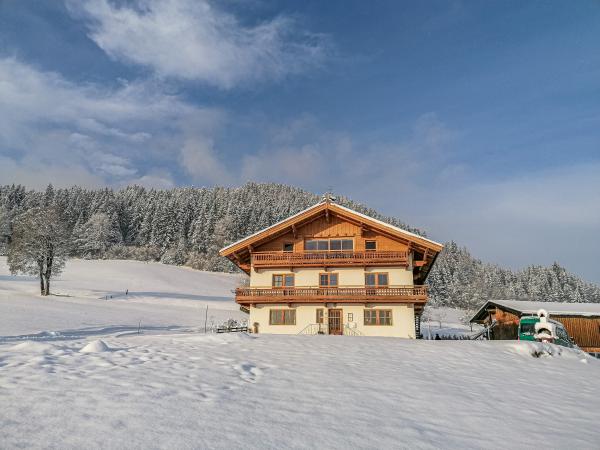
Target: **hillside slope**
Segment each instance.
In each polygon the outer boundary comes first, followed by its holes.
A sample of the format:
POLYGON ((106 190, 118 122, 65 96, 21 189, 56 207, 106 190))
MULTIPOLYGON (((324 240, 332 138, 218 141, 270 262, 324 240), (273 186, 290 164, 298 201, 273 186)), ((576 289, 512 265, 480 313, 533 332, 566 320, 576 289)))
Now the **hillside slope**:
POLYGON ((24 276, 11 276, 6 265, 6 258, 0 256, 0 337, 52 331, 75 336, 105 333, 109 330, 120 331, 137 329, 140 325, 147 330, 151 328, 203 326, 207 304, 209 308, 209 320, 217 321, 245 317, 233 300, 232 290, 240 283, 240 275, 198 271, 188 268, 135 261, 91 260, 70 260, 61 276, 52 282, 52 291, 55 295, 45 298, 39 296, 39 283, 36 278, 24 276))

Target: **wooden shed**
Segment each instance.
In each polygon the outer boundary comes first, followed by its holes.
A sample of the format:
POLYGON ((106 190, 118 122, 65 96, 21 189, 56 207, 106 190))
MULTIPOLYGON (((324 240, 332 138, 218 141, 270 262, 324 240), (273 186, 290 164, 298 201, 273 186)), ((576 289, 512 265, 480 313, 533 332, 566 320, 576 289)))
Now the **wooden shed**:
POLYGON ((539 309, 544 309, 550 314, 550 318, 562 323, 570 336, 582 350, 600 356, 600 303, 574 303, 540 302, 509 300, 492 300, 483 305, 471 319, 471 322, 486 325, 491 324, 495 320, 496 324, 491 331, 491 339, 517 339, 517 330, 520 317, 536 314, 539 309))

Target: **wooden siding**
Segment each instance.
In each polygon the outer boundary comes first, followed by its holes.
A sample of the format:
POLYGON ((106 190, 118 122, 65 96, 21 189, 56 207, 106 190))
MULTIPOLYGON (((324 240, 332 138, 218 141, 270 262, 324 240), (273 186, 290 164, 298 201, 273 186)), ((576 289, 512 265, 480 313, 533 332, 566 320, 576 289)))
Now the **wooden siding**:
POLYGON ((308 238, 340 238, 349 237, 354 239, 354 250, 359 251, 365 250, 365 240, 376 240, 377 250, 386 251, 407 251, 408 247, 406 243, 400 242, 382 234, 372 230, 365 230, 363 234, 360 227, 337 216, 331 214, 328 219, 323 216, 299 227, 296 231, 296 237, 292 231, 276 237, 274 239, 256 247, 254 251, 258 252, 273 251, 282 251, 284 243, 293 243, 293 252, 304 252, 304 240, 308 238))
POLYGON ((581 348, 588 351, 594 351, 593 348, 600 348, 600 318, 596 317, 581 317, 565 316, 551 315, 551 319, 557 320, 562 323, 569 334, 577 344, 581 348))

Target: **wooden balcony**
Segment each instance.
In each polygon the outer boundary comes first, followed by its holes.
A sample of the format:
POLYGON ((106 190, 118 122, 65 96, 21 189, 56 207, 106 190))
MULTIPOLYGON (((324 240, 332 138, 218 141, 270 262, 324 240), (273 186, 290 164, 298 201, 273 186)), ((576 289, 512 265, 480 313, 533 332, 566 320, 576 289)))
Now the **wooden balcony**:
POLYGON ((276 252, 256 252, 252 253, 252 266, 256 268, 279 267, 320 267, 343 266, 408 266, 408 252, 404 251, 362 251, 292 252, 274 251, 276 252))
POLYGON ((258 303, 319 303, 323 302, 342 303, 425 303, 427 299, 427 286, 422 286, 361 287, 318 288, 314 287, 276 288, 236 288, 236 302, 243 305, 248 305, 258 303))

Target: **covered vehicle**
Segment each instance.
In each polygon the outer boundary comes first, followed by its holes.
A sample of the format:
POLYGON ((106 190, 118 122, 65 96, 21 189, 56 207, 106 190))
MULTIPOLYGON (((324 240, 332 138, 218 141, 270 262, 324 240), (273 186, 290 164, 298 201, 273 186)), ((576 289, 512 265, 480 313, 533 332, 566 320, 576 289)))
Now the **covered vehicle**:
POLYGON ((571 348, 577 347, 568 334, 564 326, 560 322, 550 319, 548 313, 544 310, 539 310, 535 316, 524 316, 520 318, 518 330, 518 339, 526 341, 548 342, 571 348))

